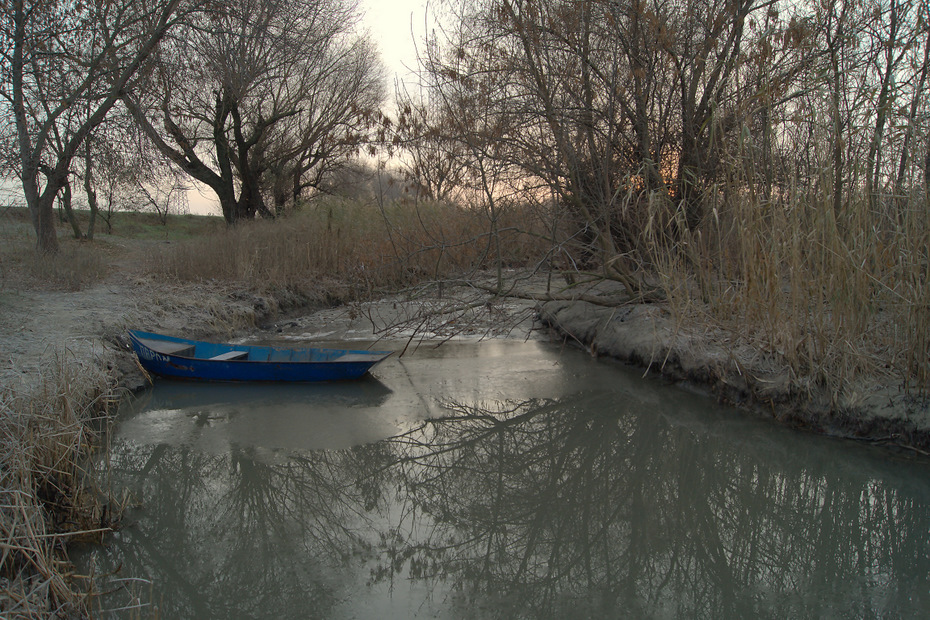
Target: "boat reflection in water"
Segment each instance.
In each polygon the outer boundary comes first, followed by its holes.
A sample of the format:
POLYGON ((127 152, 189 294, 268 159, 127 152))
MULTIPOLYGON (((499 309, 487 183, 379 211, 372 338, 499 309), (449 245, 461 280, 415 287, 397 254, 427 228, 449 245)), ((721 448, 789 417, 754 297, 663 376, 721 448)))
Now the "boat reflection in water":
POLYGON ((187 445, 213 454, 224 453, 232 444, 240 447, 259 446, 265 451, 303 449, 338 449, 387 438, 399 432, 397 421, 378 412, 392 391, 375 378, 369 376, 349 383, 278 384, 256 383, 198 383, 160 379, 156 388, 148 390, 121 412, 119 434, 122 440, 148 444, 187 445))

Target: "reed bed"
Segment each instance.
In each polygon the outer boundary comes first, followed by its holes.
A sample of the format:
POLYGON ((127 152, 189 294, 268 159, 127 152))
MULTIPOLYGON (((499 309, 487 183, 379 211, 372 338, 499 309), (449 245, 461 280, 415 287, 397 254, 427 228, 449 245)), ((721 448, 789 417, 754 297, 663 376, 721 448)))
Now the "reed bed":
POLYGON ((253 286, 307 290, 328 282, 344 300, 379 291, 399 288, 427 279, 441 279, 475 269, 489 268, 500 262, 506 265, 523 265, 545 253, 544 243, 526 230, 534 225, 531 215, 515 208, 501 215, 493 235, 486 214, 435 202, 413 204, 400 201, 384 205, 336 198, 313 203, 295 215, 273 221, 246 222, 209 236, 175 245, 150 257, 151 272, 182 281, 210 280, 245 283, 253 286))
POLYGON ((678 243, 672 252, 667 242, 654 241, 653 258, 673 311, 683 322, 723 329, 733 344, 747 344, 787 367, 793 384, 809 390, 826 389, 836 403, 849 403, 866 381, 899 385, 912 394, 927 395, 930 390, 930 207, 924 194, 870 201, 867 195, 850 194, 841 213, 836 213, 829 195, 795 185, 767 200, 751 192, 745 182, 713 188, 710 211, 702 226, 689 232, 678 215, 668 218, 665 230, 674 230, 678 243))
POLYGON ((83 539, 99 539, 107 527, 107 516, 101 498, 81 467, 93 445, 93 419, 105 413, 113 402, 113 386, 106 372, 92 360, 79 360, 67 350, 60 350, 51 355, 28 380, 17 380, 5 375, 0 393, 0 616, 14 618, 72 617, 86 615, 86 586, 73 573, 66 554, 66 543, 83 539))

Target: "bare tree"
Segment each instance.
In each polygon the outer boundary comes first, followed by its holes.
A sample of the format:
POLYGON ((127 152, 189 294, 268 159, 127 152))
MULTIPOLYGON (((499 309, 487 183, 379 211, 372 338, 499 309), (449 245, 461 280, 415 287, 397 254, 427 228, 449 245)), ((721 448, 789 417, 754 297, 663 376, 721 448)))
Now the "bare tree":
POLYGON ((272 195, 276 214, 295 207, 303 194, 309 189, 319 189, 326 178, 341 169, 370 141, 369 132, 385 119, 378 110, 385 97, 384 76, 376 50, 369 39, 359 38, 323 57, 306 74, 307 81, 301 88, 304 98, 297 113, 284 119, 273 128, 259 145, 260 163, 266 177, 262 179, 262 190, 272 195))
POLYGON ((114 194, 115 188, 134 182, 135 172, 133 168, 145 164, 144 145, 140 146, 130 118, 118 105, 85 139, 78 156, 72 160, 72 171, 59 197, 76 238, 80 239, 93 240, 98 218, 101 214, 98 187, 102 188, 107 210, 101 215, 106 223, 108 232, 112 232, 112 214, 115 207, 114 194), (71 205, 74 189, 82 191, 89 212, 87 226, 83 231, 71 205))
POLYGON ((37 236, 37 248, 44 253, 56 253, 58 248, 53 212, 55 197, 68 185, 72 163, 87 136, 102 122, 179 16, 182 0, 121 0, 81 3, 51 1, 36 3, 14 0, 2 6, 0 54, 7 77, 0 86, 0 97, 16 125, 16 173, 19 177, 37 236))
MULTIPOLYGON (((524 0, 490 0, 459 5, 454 26, 427 44, 424 64, 434 99, 470 98, 493 110, 498 123, 481 137, 500 144, 489 152, 511 167, 519 167, 535 193, 542 183, 558 198, 560 219, 572 223, 562 237, 575 243, 579 264, 599 265, 604 275, 621 281, 635 294, 641 287, 635 278, 646 231, 661 231, 674 243, 697 231, 722 184, 738 177, 753 193, 760 182, 767 201, 788 187, 774 188, 788 163, 805 167, 806 182, 822 184, 827 173, 835 212, 840 212, 846 184, 860 180, 875 186, 892 175, 881 156, 888 127, 899 125, 898 78, 914 84, 919 71, 904 69, 905 59, 914 57, 918 24, 905 0, 859 4, 837 0, 820 3, 786 3, 775 0, 701 1, 696 0, 611 2, 602 0, 541 3, 524 0), (475 86, 492 74, 497 85, 491 98, 475 86), (868 173, 848 168, 850 161, 862 161, 868 173), (829 161, 820 157, 829 140, 829 161), (742 157, 746 169, 730 166, 742 157)), ((445 124, 464 136, 481 134, 477 116, 452 112, 465 128, 434 118, 420 136, 435 136, 445 124)), ((474 152, 454 154, 461 162, 473 161, 474 152)), ((446 144, 456 138, 445 132, 446 144)))
POLYGON ((148 137, 164 155, 192 177, 208 186, 217 196, 227 223, 232 224, 244 218, 273 215, 266 203, 267 187, 281 188, 286 182, 296 193, 305 187, 305 174, 346 153, 346 146, 358 148, 360 128, 374 116, 373 106, 380 103, 382 88, 372 47, 351 34, 356 17, 354 7, 337 0, 303 0, 297 3, 280 0, 250 0, 231 6, 210 5, 165 45, 142 93, 124 93, 124 101, 148 137))
POLYGON ((407 181, 412 184, 418 197, 441 201, 449 200, 462 186, 467 167, 461 143, 456 139, 455 120, 451 115, 451 110, 438 96, 431 96, 429 90, 421 86, 418 94, 413 94, 405 87, 398 86, 395 93, 395 100, 400 111, 397 122, 383 140, 391 151, 399 154, 398 159, 407 181))
POLYGON ((113 232, 113 216, 116 211, 137 208, 135 204, 140 194, 140 176, 144 174, 164 174, 168 178, 175 172, 158 160, 163 160, 141 137, 126 112, 122 109, 113 114, 86 139, 80 164, 76 166, 75 177, 81 179, 89 210, 89 221, 85 237, 92 239, 95 232, 95 224, 98 218, 104 221, 108 234, 113 232))
POLYGON ((119 191, 120 209, 155 213, 162 224, 167 225, 169 215, 181 215, 189 212, 188 192, 190 188, 190 177, 180 170, 156 148, 135 126, 127 127, 123 137, 123 155, 114 163, 120 166, 113 181, 118 185, 119 191))

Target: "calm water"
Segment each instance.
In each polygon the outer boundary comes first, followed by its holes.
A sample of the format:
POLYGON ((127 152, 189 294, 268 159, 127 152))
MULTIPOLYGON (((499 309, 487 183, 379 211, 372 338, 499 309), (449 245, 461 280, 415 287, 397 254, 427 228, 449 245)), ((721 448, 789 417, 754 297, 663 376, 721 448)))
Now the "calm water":
POLYGON ((94 567, 112 593, 97 600, 102 616, 125 617, 136 599, 150 602, 161 618, 441 618, 918 617, 930 608, 930 464, 855 444, 804 435, 714 405, 706 399, 639 376, 639 372, 546 344, 493 341, 425 347, 375 368, 376 378, 358 384, 289 386, 203 385, 161 382, 127 409, 113 435, 108 474, 114 489, 127 489, 139 503, 107 546, 75 552, 84 568, 94 567))

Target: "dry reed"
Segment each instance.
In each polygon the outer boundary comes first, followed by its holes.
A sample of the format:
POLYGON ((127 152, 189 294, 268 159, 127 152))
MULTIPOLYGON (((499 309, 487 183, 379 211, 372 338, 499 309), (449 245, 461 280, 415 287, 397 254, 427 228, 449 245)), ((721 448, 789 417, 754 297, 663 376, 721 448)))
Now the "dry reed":
POLYGON ((43 362, 40 371, 25 381, 5 377, 0 395, 0 614, 4 617, 33 618, 85 615, 85 585, 75 584, 66 555, 66 543, 88 537, 99 537, 106 528, 106 519, 97 494, 81 469, 92 446, 91 421, 106 410, 112 402, 112 381, 94 360, 79 360, 66 350, 60 350, 43 362))
POLYGON ((2 236, 3 242, 0 246, 0 289, 7 288, 38 287, 51 290, 74 291, 81 290, 98 282, 106 276, 108 270, 106 258, 102 256, 99 246, 66 238, 61 240, 62 245, 60 253, 54 256, 43 256, 35 251, 35 240, 24 235, 10 234, 5 230, 2 236))
POLYGON ((896 384, 925 396, 930 390, 930 222, 926 195, 871 200, 863 193, 850 192, 841 213, 834 212, 831 195, 794 183, 767 199, 752 191, 753 186, 735 165, 731 168, 736 177, 708 191, 709 212, 700 228, 687 230, 679 213, 669 217, 661 235, 654 236, 652 257, 676 316, 725 330, 733 344, 747 344, 785 365, 793 384, 803 390, 826 389, 835 402, 856 390, 862 380, 896 384), (673 250, 667 241, 676 238, 673 250))
MULTIPOLYGON (((357 201, 330 199, 313 203, 302 212, 274 221, 247 222, 210 236, 175 245, 152 256, 150 268, 153 273, 184 281, 218 280, 272 288, 316 289, 323 285, 344 299, 405 286, 426 279, 440 279, 471 270, 491 267, 498 258, 492 250, 492 241, 486 216, 482 213, 438 203, 393 203, 381 206, 357 201)), ((525 264, 545 251, 536 237, 525 234, 527 216, 514 208, 497 223, 503 253, 500 260, 507 265, 525 264)))

